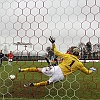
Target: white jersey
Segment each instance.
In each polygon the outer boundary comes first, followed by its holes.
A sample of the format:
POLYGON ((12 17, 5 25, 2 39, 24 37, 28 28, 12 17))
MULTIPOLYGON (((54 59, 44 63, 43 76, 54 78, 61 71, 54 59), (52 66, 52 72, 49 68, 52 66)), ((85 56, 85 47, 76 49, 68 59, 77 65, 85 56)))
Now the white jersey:
POLYGON ((64 79, 64 76, 62 72, 60 67, 58 66, 51 66, 49 67, 45 67, 42 69, 42 73, 48 76, 50 76, 50 79, 48 80, 49 82, 49 84, 53 82, 56 82, 64 79))

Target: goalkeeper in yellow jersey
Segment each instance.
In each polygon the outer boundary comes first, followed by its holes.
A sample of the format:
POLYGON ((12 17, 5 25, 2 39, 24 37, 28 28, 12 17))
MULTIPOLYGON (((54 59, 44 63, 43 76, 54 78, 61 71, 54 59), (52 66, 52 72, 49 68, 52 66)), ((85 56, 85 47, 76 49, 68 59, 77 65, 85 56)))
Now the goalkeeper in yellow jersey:
POLYGON ((25 87, 32 86, 45 86, 50 84, 53 83, 57 82, 62 80, 70 74, 78 70, 79 70, 84 73, 87 74, 91 74, 91 73, 96 71, 96 69, 92 67, 92 68, 89 69, 89 70, 85 68, 83 64, 79 61, 78 56, 79 58, 79 49, 76 47, 71 47, 70 50, 70 54, 66 54, 58 51, 56 48, 55 44, 55 40, 54 38, 50 36, 49 40, 52 44, 52 48, 54 52, 54 54, 63 59, 62 63, 61 63, 58 65, 54 66, 50 66, 42 68, 33 68, 35 67, 31 68, 27 68, 23 69, 19 68, 19 72, 27 72, 25 71, 32 72, 40 72, 48 76, 50 76, 50 78, 46 81, 44 81, 36 83, 32 83, 32 82, 28 84, 24 84, 25 87))

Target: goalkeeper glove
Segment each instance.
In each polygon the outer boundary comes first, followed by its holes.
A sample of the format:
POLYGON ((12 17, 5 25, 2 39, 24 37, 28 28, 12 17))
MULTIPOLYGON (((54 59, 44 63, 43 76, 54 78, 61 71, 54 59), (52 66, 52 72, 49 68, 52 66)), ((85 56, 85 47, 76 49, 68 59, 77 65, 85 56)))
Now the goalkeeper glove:
POLYGON ((93 67, 89 69, 93 71, 91 72, 95 72, 96 70, 97 69, 93 67))
POLYGON ((55 38, 50 36, 49 40, 52 44, 55 43, 55 38))

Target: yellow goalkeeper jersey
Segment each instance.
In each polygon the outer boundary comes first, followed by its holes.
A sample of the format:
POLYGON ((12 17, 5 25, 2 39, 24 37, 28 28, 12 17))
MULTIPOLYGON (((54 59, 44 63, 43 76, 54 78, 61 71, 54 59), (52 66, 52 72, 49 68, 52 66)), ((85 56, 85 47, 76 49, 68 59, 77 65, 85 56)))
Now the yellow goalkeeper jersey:
POLYGON ((86 74, 91 74, 92 72, 93 71, 89 70, 86 68, 84 66, 79 60, 78 57, 71 54, 65 54, 61 52, 58 51, 54 43, 52 46, 52 47, 54 51, 55 55, 56 55, 61 58, 63 59, 62 63, 59 64, 59 66, 61 69, 65 77, 73 72, 76 72, 74 71, 79 70, 86 74))

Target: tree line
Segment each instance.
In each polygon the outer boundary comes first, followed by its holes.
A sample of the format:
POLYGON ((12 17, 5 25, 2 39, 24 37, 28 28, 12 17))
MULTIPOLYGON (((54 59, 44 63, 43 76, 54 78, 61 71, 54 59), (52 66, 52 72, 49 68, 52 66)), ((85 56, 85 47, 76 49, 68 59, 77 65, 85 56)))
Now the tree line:
POLYGON ((78 46, 80 50, 80 59, 100 59, 100 43, 98 43, 94 45, 92 45, 92 43, 90 41, 86 43, 87 44, 80 42, 78 45, 78 46))

